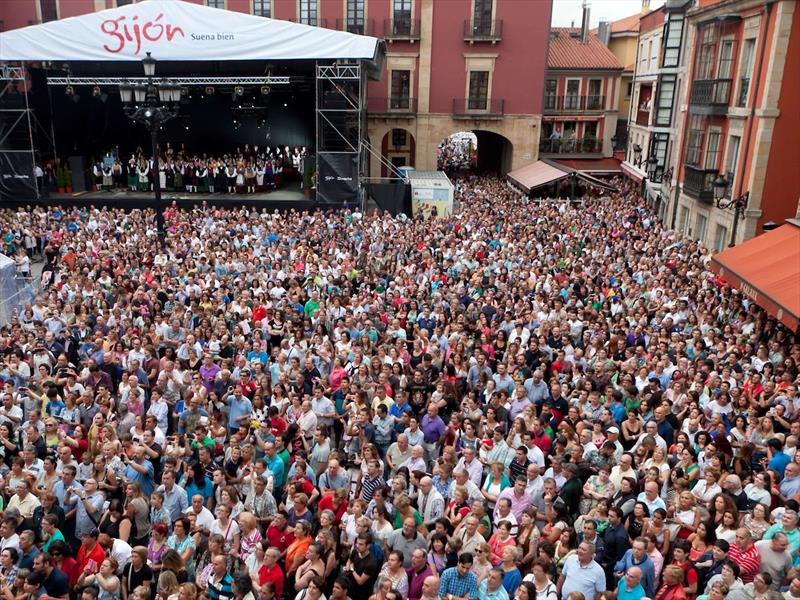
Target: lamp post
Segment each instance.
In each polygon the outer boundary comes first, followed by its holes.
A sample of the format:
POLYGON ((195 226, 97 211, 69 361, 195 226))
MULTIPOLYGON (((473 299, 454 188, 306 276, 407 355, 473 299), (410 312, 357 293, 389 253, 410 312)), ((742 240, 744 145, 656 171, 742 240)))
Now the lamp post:
POLYGON ((729 183, 724 176, 719 174, 713 182, 713 189, 716 207, 723 210, 734 210, 734 217, 732 231, 729 247, 735 246, 735 243, 739 219, 743 216, 748 204, 749 196, 749 191, 735 198, 725 199, 729 183))
POLYGON ((181 97, 181 88, 165 79, 158 81, 154 80, 156 61, 148 51, 142 63, 147 81, 145 85, 121 84, 119 89, 125 113, 133 122, 145 125, 150 132, 154 177, 154 195, 156 210, 156 221, 159 247, 164 248, 165 236, 164 210, 160 185, 160 167, 158 157, 158 132, 164 123, 177 116, 181 97))
POLYGON ((642 147, 638 144, 634 144, 633 148, 634 166, 638 167, 641 165, 642 151, 642 147))

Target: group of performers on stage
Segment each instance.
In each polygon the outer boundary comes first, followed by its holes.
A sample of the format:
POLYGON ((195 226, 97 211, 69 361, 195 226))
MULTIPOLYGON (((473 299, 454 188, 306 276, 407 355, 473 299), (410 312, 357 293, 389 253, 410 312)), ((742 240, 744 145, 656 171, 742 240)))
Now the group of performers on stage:
POLYGON ((210 193, 253 193, 257 191, 270 190, 279 185, 282 174, 291 171, 300 171, 307 152, 305 147, 264 147, 245 145, 243 149, 236 148, 235 152, 218 157, 190 155, 182 148, 176 151, 168 143, 163 153, 159 154, 157 173, 152 157, 147 157, 140 149, 123 164, 117 152, 110 152, 94 164, 92 172, 96 191, 126 188, 130 191, 153 191, 157 178, 161 190, 169 192, 210 193))

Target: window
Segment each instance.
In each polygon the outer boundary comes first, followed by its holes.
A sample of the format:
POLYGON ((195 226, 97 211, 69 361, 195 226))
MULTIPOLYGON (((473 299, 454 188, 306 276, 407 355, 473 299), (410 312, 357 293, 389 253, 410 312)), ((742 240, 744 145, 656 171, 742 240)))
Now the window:
POLYGON ((651 61, 652 60, 653 50, 653 42, 654 41, 650 40, 648 46, 647 65, 648 63, 647 69, 648 73, 652 68, 651 61))
POLYGON ((728 236, 728 228, 718 223, 716 230, 716 233, 714 247, 714 252, 720 252, 725 249, 728 236))
POLYGON ((264 17, 271 18, 271 0, 253 0, 253 15, 264 17))
POLYGON ((564 108, 568 110, 577 110, 579 106, 579 96, 580 80, 576 79, 569 79, 566 84, 566 92, 564 100, 564 108))
POLYGON ((755 40, 753 37, 744 41, 743 51, 740 72, 741 72, 740 79, 739 93, 737 105, 741 107, 745 107, 747 102, 754 60, 755 40))
POLYGON ((666 166, 667 153, 669 142, 669 133, 653 133, 651 140, 651 145, 648 154, 648 160, 651 156, 655 156, 657 160, 655 179, 659 182, 666 166))
POLYGON ((412 0, 393 0, 392 8, 393 30, 394 35, 411 35, 412 31, 412 0))
POLYGON ((56 0, 40 0, 41 21, 46 22, 53 21, 58 19, 58 15, 57 4, 56 0))
POLYGON ((699 167, 704 135, 704 131, 701 116, 693 115, 690 121, 689 133, 687 141, 686 164, 699 167))
POLYGON ((474 0, 473 25, 473 35, 488 36, 492 34, 492 8, 493 0, 474 0))
POLYGON ((717 37, 716 36, 716 28, 710 24, 702 29, 700 36, 701 40, 697 57, 696 73, 697 73, 696 79, 704 80, 713 79, 714 60, 716 56, 717 37))
POLYGON ((318 23, 318 7, 317 0, 299 0, 299 17, 298 21, 303 24, 316 26, 318 23))
POLYGON ((224 9, 225 9, 225 0, 206 0, 207 7, 208 6, 213 8, 224 9))
POLYGON ((654 125, 668 127, 671 123, 677 76, 667 74, 660 77, 657 86, 656 111, 654 125))
POLYGON ((705 169, 712 170, 718 168, 719 152, 719 148, 721 136, 720 132, 716 130, 709 131, 705 157, 705 169))
POLYGON ((631 82, 627 82, 626 87, 625 98, 628 99, 631 97, 633 89, 633 83, 631 82))
POLYGON ((684 236, 688 234, 689 216, 689 208, 685 206, 681 207, 681 208, 678 228, 684 236))
POLYGON ((734 52, 735 43, 731 38, 722 42, 717 73, 717 79, 730 79, 731 77, 734 52))
POLYGON ((684 15, 681 13, 675 13, 669 12, 663 37, 662 67, 671 68, 679 66, 680 52, 684 22, 684 15))
POLYGON ((552 110, 556 108, 557 80, 553 79, 549 79, 545 81, 544 102, 544 109, 548 110, 552 110))
POLYGON ((406 109, 410 108, 410 71, 406 70, 392 70, 391 75, 391 108, 396 109, 406 109))
POLYGON ((361 34, 365 34, 365 0, 347 0, 347 31, 351 33, 361 34))
POLYGON ((489 76, 489 71, 470 71, 469 88, 468 109, 472 110, 486 110, 488 106, 489 76))
POLYGON ((596 140, 597 136, 597 126, 598 126, 597 122, 586 122, 584 125, 583 138, 590 140, 596 140))
POLYGON ((695 239, 701 242, 705 239, 706 232, 708 220, 706 216, 702 214, 698 214, 696 220, 696 235, 695 239))
POLYGON ((730 136, 728 144, 725 168, 725 177, 728 182, 728 186, 726 192, 726 197, 730 198, 734 183, 735 180, 741 139, 739 136, 730 136))
POLYGON ((408 132, 404 129, 396 128, 392 130, 392 145, 397 148, 401 147, 405 147, 407 144, 407 136, 408 132))
POLYGON ((134 0, 117 0, 117 7, 120 7, 133 4, 134 0))
POLYGON ((588 90, 586 104, 586 110, 597 110, 603 108, 603 99, 601 95, 602 85, 602 80, 598 79, 591 79, 588 83, 588 90))

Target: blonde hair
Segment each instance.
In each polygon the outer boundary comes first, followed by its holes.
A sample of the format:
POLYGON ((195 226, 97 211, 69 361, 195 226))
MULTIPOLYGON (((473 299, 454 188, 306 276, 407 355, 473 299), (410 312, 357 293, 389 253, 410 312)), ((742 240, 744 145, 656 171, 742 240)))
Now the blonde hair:
POLYGON ((174 593, 179 589, 179 585, 175 573, 171 571, 166 570, 161 572, 158 579, 158 587, 161 591, 163 595, 170 595, 174 593))

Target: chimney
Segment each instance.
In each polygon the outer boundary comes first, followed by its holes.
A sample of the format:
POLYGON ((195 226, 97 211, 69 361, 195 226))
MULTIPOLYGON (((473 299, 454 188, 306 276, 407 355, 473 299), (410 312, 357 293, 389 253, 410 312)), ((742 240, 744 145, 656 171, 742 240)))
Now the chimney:
POLYGON ((610 30, 611 32, 610 22, 604 20, 599 22, 598 27, 598 31, 597 35, 600 40, 604 45, 608 46, 610 39, 610 30))
POLYGON ((584 0, 583 7, 583 13, 581 31, 581 43, 588 44, 589 21, 590 15, 590 8, 588 2, 584 0))
POLYGON ((650 12, 650 0, 642 0, 641 13, 641 14, 645 14, 649 12, 650 12))

